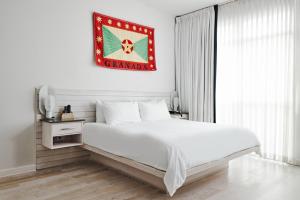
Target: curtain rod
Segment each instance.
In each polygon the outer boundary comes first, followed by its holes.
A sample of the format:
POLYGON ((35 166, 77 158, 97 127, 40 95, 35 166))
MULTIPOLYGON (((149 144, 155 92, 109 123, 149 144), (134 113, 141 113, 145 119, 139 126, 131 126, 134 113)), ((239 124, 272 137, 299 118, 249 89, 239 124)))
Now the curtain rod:
MULTIPOLYGON (((193 11, 180 15, 176 16, 175 18, 181 17, 187 15, 197 12, 201 10, 206 9, 210 7, 215 6, 213 5, 209 6, 207 6, 193 11)), ((215 5, 220 5, 219 6, 235 2, 235 1, 239 1, 237 0, 229 0, 222 3, 216 4, 215 5)))

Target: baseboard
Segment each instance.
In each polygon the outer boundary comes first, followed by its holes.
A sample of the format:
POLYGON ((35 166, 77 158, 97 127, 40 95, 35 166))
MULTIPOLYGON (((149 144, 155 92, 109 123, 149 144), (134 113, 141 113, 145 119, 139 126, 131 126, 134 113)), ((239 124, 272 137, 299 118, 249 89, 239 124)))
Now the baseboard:
POLYGON ((34 172, 36 171, 36 165, 32 164, 34 165, 26 165, 14 168, 4 169, 0 170, 0 178, 3 178, 11 176, 19 175, 27 173, 34 172))

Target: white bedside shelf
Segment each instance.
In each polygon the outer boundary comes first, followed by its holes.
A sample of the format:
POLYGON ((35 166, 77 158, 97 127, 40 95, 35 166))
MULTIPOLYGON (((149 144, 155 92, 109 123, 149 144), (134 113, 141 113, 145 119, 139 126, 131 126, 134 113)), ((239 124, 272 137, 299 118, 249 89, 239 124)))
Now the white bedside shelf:
POLYGON ((78 146, 82 145, 84 143, 80 142, 82 143, 70 143, 56 144, 53 145, 52 149, 56 149, 69 147, 78 146))
POLYGON ((171 117, 177 119, 181 119, 188 120, 189 118, 189 114, 187 113, 170 113, 171 117))
POLYGON ((82 128, 84 121, 85 120, 76 120, 72 121, 43 121, 42 124, 42 145, 50 149, 56 149, 82 145, 82 128))

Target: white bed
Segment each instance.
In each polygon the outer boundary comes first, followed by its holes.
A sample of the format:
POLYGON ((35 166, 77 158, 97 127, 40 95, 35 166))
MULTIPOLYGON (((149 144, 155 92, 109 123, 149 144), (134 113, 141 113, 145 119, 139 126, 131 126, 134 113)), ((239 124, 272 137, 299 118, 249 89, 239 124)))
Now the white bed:
POLYGON ((163 181, 167 191, 171 196, 175 193, 177 189, 183 185, 187 177, 187 170, 215 161, 220 160, 248 149, 254 149, 259 146, 259 142, 253 133, 245 129, 237 128, 209 123, 194 122, 186 120, 170 119, 171 120, 149 121, 145 121, 133 123, 129 122, 116 125, 108 125, 104 123, 86 123, 83 128, 83 140, 85 145, 119 156, 129 159, 164 172, 163 181))

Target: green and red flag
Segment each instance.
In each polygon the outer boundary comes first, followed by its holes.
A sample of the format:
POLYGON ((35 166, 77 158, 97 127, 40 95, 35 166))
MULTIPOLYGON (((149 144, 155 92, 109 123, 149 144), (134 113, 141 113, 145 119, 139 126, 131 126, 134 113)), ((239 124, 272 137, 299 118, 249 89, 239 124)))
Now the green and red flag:
POLYGON ((98 13, 94 13, 94 35, 95 57, 97 65, 109 68, 118 69, 131 70, 152 71, 156 70, 155 56, 154 39, 154 29, 149 27, 133 23, 104 15, 98 13))

